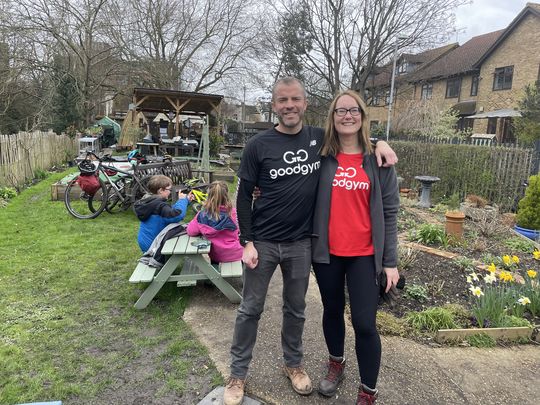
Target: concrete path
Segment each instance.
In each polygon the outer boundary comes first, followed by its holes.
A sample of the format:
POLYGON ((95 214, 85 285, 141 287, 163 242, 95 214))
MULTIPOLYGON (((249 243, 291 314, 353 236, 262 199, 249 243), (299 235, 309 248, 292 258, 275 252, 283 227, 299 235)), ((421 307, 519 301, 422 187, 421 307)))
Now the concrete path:
MULTIPOLYGON (((391 337, 382 337, 383 355, 378 387, 380 394, 378 403, 390 405, 477 404, 510 404, 531 405, 540 403, 540 347, 528 345, 505 348, 482 349, 458 347, 444 347, 434 348, 406 339, 391 337)), ((326 399, 315 393, 303 398, 291 390, 289 381, 281 372, 282 357, 280 343, 281 313, 281 273, 278 268, 273 278, 266 303, 266 308, 259 325, 259 332, 247 384, 248 395, 268 404, 290 405, 299 404, 354 404, 359 381, 356 360, 353 347, 354 337, 351 326, 347 327, 346 355, 348 359, 346 378, 334 398, 326 399)), ((227 378, 229 372, 229 352, 236 313, 236 305, 229 303, 226 298, 211 286, 196 286, 191 303, 184 315, 184 319, 208 350, 219 371, 227 378)), ((315 279, 312 277, 307 296, 307 318, 304 334, 305 366, 316 387, 321 376, 324 372, 327 354, 321 327, 322 308, 315 279)))

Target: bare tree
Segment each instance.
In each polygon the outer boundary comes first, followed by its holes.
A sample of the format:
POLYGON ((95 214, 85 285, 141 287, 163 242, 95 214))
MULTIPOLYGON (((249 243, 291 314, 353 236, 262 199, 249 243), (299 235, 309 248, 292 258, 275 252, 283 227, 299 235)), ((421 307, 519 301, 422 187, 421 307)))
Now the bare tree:
POLYGON ((111 5, 112 14, 116 18, 115 23, 111 24, 110 37, 123 53, 124 58, 135 65, 134 73, 142 83, 155 87, 196 91, 202 91, 214 85, 244 66, 243 61, 252 50, 255 37, 256 19, 250 18, 253 3, 249 0, 130 0, 126 3, 118 0, 111 5))
POLYGON ((53 61, 60 56, 63 60, 65 72, 73 77, 80 96, 81 108, 86 124, 91 121, 97 104, 103 102, 103 90, 111 88, 111 79, 115 76, 121 61, 115 57, 115 53, 105 34, 105 28, 108 24, 108 18, 105 14, 105 5, 108 0, 21 0, 12 2, 11 8, 13 19, 10 24, 11 31, 19 33, 32 41, 35 54, 33 63, 38 63, 45 68, 50 67, 53 61))
MULTIPOLYGON (((401 36, 406 37, 400 41, 400 47, 414 47, 420 49, 440 43, 448 39, 454 28, 454 11, 456 7, 467 2, 467 0, 283 0, 273 8, 284 22, 293 15, 298 15, 298 10, 310 10, 305 14, 302 27, 307 27, 308 35, 303 36, 305 42, 302 50, 296 49, 296 57, 303 66, 308 90, 312 93, 327 99, 344 87, 354 88, 363 94, 366 82, 376 66, 386 63, 393 53, 395 41, 401 36)), ((283 63, 278 58, 276 64, 283 63)))

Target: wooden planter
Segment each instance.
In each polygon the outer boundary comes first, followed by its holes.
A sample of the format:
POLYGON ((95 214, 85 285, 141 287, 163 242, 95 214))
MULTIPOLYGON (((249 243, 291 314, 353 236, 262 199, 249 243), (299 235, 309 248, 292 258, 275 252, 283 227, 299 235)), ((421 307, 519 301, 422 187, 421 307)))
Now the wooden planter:
POLYGON ((450 235, 458 239, 463 239, 463 227, 465 216, 464 212, 458 211, 449 211, 445 213, 446 219, 446 226, 445 230, 447 235, 450 235))
POLYGON ((435 339, 438 343, 461 341, 465 340, 469 336, 480 334, 486 334, 494 339, 513 340, 521 338, 525 338, 529 339, 533 338, 538 342, 540 338, 538 331, 538 325, 534 328, 528 327, 489 328, 454 329, 442 329, 437 331, 435 339))

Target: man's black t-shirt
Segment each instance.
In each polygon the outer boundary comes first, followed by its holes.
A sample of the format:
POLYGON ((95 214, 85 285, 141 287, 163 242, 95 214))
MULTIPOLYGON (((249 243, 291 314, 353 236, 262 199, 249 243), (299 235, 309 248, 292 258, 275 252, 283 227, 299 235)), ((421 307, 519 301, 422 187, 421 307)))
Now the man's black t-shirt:
POLYGON ((271 129, 255 136, 248 141, 244 150, 238 177, 253 183, 261 189, 261 195, 254 203, 252 217, 251 232, 253 239, 278 242, 293 241, 312 236, 312 219, 319 176, 320 160, 319 152, 323 138, 323 129, 304 126, 300 133, 292 135, 279 132, 275 129, 271 129))

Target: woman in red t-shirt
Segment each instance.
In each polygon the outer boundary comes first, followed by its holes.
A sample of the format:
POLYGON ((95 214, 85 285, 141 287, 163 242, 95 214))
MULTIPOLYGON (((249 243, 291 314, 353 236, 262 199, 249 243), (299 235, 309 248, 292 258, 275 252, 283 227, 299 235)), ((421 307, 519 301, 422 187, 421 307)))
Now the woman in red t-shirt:
POLYGON ((387 279, 386 293, 397 284, 399 277, 397 266, 397 216, 399 205, 399 196, 396 172, 392 167, 378 167, 370 142, 365 104, 356 92, 348 90, 341 93, 332 102, 326 124, 325 136, 321 152, 322 157, 318 192, 314 218, 314 235, 312 247, 313 265, 323 304, 323 330, 329 353, 328 372, 319 385, 319 392, 326 396, 333 396, 344 375, 345 360, 344 355, 345 324, 344 319, 345 297, 345 283, 348 289, 352 323, 355 333, 355 345, 361 383, 358 394, 357 404, 373 404, 377 397, 376 384, 380 367, 381 343, 376 327, 376 315, 379 296, 379 280, 384 272, 387 279))

